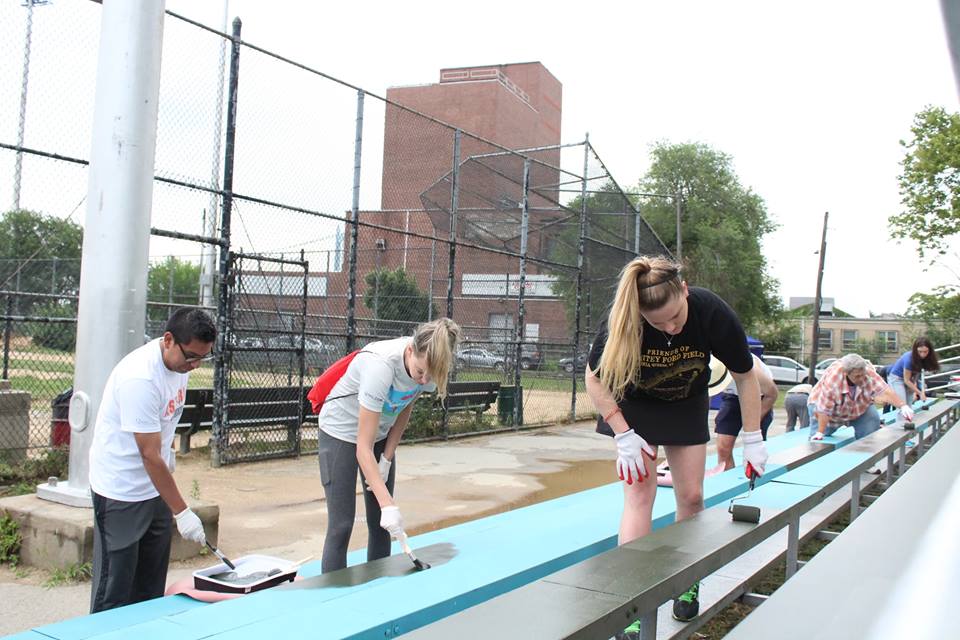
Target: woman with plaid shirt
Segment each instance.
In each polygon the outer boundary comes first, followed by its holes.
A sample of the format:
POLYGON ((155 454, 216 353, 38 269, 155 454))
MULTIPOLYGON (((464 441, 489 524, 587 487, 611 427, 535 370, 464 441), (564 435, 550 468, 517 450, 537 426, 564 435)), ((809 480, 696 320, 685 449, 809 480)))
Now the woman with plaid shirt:
POLYGON ((880 417, 874 403, 878 401, 888 403, 899 408, 903 420, 910 421, 914 416, 913 411, 876 372, 866 360, 857 354, 848 354, 830 366, 811 392, 809 399, 811 419, 811 440, 822 440, 824 436, 829 436, 839 427, 848 424, 854 428, 856 440, 862 438, 879 429, 880 417))

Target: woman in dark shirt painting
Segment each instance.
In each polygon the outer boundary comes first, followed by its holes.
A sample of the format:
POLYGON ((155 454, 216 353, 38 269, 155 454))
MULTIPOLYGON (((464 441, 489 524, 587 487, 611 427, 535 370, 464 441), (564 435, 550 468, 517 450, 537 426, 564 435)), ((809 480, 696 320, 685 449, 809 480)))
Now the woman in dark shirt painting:
MULTIPOLYGON (((624 482, 624 506, 619 532, 620 545, 650 533, 657 482, 649 477, 655 466, 658 446, 663 445, 671 471, 677 505, 677 521, 702 511, 706 445, 710 438, 708 423, 709 358, 713 355, 727 366, 738 386, 743 424, 744 459, 761 475, 768 455, 760 431, 760 388, 751 371, 753 364, 743 329, 734 311, 717 295, 706 289, 686 286, 678 264, 664 257, 639 256, 624 267, 606 324, 595 337, 586 372, 586 389, 600 416, 597 431, 615 437, 618 474, 624 482)), ((674 601, 674 618, 691 620, 699 613, 698 583, 674 601)), ((636 622, 619 635, 629 639, 640 630, 636 622)))

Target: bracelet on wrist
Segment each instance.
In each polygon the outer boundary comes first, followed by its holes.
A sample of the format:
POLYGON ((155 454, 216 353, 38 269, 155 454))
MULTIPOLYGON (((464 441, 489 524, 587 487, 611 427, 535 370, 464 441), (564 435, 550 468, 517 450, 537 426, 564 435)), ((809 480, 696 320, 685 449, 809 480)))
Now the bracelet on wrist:
POLYGON ((603 421, 608 424, 609 424, 610 419, 619 413, 622 413, 621 409, 618 407, 612 411, 605 416, 603 417, 603 421))

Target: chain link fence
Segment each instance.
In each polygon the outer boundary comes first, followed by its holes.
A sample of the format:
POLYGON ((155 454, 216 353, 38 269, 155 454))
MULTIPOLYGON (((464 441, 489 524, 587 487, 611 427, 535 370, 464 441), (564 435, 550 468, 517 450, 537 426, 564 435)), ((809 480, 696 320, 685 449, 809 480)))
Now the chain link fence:
MULTIPOLYGON (((449 315, 463 327, 467 339, 457 352, 453 381, 496 389, 496 400, 469 410, 424 397, 416 405, 407 438, 420 439, 564 422, 594 415, 581 381, 591 334, 607 310, 620 268, 637 253, 668 253, 588 141, 546 144, 521 129, 512 149, 243 41, 240 22, 226 35, 168 11, 165 27, 154 186, 147 335, 158 336, 171 307, 197 304, 215 313, 222 338, 216 362, 191 375, 191 387, 213 389, 214 411, 209 442, 215 464, 297 454, 316 449, 316 420, 307 415, 302 396, 320 371, 341 356, 372 341, 408 335, 419 322, 449 315), (262 393, 271 410, 249 408, 250 389, 293 391, 262 393)), ((100 5, 84 0, 34 7, 25 138, 18 137, 19 102, 6 91, 0 99, 0 198, 8 219, 21 210, 76 225, 85 195, 100 5), (18 199, 13 199, 16 158, 24 159, 18 199), (69 118, 50 112, 51 100, 62 107, 69 97, 69 118)), ((49 447, 54 400, 72 383, 72 343, 79 278, 79 242, 53 247, 54 231, 32 247, 0 246, 11 387, 30 395, 30 434, 25 454, 49 447), (43 343, 41 325, 62 338, 56 348, 43 343)), ((24 6, 0 4, 0 80, 7 86, 22 86, 24 6)), ((500 72, 489 80, 531 109, 531 97, 500 72)), ((0 415, 0 433, 7 433, 10 415, 0 415)))

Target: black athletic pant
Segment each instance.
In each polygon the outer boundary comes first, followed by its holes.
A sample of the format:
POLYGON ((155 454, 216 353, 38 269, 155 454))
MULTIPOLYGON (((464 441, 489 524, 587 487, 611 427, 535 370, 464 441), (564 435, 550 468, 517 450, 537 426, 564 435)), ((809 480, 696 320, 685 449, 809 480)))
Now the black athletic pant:
MULTIPOLYGON (((319 464, 322 484, 326 497, 328 520, 321 565, 323 573, 345 568, 347 552, 356 514, 356 495, 358 468, 355 444, 334 438, 321 430, 319 434, 319 464)), ((389 557, 391 549, 390 534, 380 526, 381 511, 377 499, 364 483, 363 490, 368 534, 367 561, 389 557)), ((393 493, 396 465, 394 458, 386 485, 392 495, 393 493)), ((374 456, 378 461, 386 445, 386 438, 374 444, 374 456)))
POLYGON ((164 594, 170 551, 172 531, 172 513, 160 496, 141 502, 129 502, 114 500, 92 492, 94 512, 94 551, 91 596, 91 613, 110 609, 158 597, 164 594))

